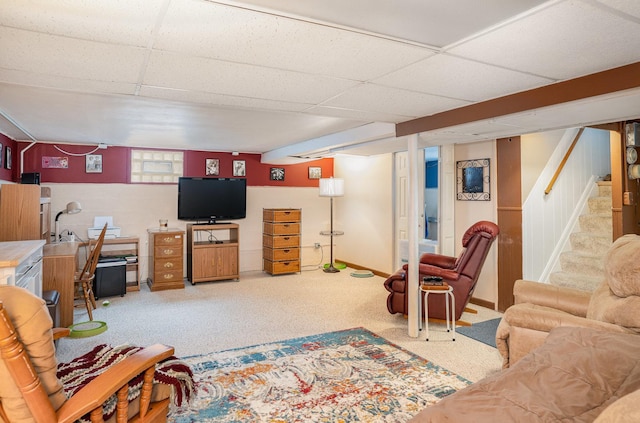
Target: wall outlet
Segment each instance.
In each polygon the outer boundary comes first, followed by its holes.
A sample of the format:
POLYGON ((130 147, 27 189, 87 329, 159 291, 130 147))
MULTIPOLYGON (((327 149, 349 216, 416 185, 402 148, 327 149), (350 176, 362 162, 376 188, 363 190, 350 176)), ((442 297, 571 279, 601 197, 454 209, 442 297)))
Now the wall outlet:
POLYGON ((321 244, 317 242, 315 243, 314 244, 314 248, 317 249, 321 247, 321 244))

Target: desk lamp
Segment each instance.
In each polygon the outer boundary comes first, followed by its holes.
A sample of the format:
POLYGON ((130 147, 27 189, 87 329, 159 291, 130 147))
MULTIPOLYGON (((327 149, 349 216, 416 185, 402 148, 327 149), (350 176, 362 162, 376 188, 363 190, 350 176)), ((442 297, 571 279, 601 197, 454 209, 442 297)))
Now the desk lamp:
POLYGON ((340 178, 332 178, 321 178, 319 181, 319 196, 324 197, 330 197, 330 232, 328 233, 330 236, 330 262, 328 267, 324 269, 324 272, 331 273, 335 273, 340 271, 334 266, 333 257, 333 237, 336 233, 333 227, 333 198, 343 196, 344 194, 344 180, 340 178))
POLYGON ((59 236, 60 238, 59 224, 58 220, 62 214, 76 214, 80 212, 82 208, 79 202, 73 201, 68 203, 65 210, 58 212, 55 218, 55 242, 57 243, 60 241, 59 236))

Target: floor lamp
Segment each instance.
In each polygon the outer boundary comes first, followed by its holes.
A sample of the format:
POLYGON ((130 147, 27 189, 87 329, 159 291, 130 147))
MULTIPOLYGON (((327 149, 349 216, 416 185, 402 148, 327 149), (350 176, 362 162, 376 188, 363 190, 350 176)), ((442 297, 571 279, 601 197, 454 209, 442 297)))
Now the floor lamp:
POLYGON ((334 231, 333 224, 333 201, 334 197, 339 197, 344 195, 344 180, 340 178, 335 178, 323 178, 319 180, 319 196, 324 197, 330 197, 330 230, 328 233, 324 232, 322 233, 330 235, 330 262, 328 267, 324 269, 324 272, 331 273, 339 272, 339 270, 334 267, 333 254, 333 236, 338 233, 334 231))

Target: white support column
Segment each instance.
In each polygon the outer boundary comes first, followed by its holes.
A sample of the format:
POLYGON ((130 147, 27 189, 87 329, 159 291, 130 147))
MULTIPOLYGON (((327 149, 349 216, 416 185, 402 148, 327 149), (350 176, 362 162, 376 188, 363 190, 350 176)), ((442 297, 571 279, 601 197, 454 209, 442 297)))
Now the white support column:
POLYGON ((413 134, 408 137, 408 169, 409 167, 408 200, 409 204, 408 209, 408 270, 407 275, 408 283, 406 287, 406 293, 408 300, 408 335, 412 337, 419 337, 419 319, 422 317, 418 315, 419 298, 418 287, 419 272, 418 270, 419 250, 419 229, 421 226, 419 222, 420 210, 422 206, 419 200, 421 197, 419 193, 420 186, 419 181, 419 166, 424 166, 424 163, 420 163, 420 159, 421 155, 418 154, 418 134, 413 134))

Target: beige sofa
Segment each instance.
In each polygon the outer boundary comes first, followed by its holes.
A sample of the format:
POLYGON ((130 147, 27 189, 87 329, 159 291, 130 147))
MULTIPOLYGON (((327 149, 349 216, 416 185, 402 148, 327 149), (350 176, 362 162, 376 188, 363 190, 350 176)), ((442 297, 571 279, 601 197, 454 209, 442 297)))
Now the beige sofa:
POLYGON ((426 408, 413 418, 410 423, 470 422, 481 423, 514 422, 522 423, 531 422, 595 422, 599 423, 626 422, 640 422, 640 336, 599 330, 591 328, 559 327, 551 331, 543 344, 511 366, 443 399, 436 404, 426 408))

